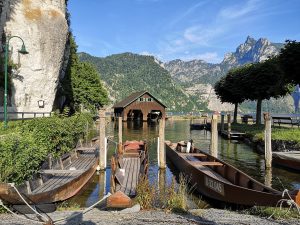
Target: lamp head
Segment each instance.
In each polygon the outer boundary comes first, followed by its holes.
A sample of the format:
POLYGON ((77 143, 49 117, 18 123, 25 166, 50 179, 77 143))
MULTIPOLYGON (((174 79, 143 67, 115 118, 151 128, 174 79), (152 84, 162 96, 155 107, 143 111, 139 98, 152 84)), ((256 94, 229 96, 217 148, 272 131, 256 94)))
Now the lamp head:
POLYGON ((27 54, 30 52, 27 51, 25 46, 23 42, 21 49, 22 50, 17 51, 21 54, 27 54))

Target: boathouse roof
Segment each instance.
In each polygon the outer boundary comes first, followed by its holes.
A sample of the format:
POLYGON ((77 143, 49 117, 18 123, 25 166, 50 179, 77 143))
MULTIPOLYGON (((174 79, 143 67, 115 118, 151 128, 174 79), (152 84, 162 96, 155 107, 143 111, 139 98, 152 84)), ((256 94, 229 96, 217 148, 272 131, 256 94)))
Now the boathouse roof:
POLYGON ((138 92, 132 93, 132 94, 119 102, 114 105, 113 108, 124 108, 126 107, 137 99, 145 94, 146 94, 150 95, 153 99, 160 104, 165 108, 167 108, 167 107, 151 94, 147 91, 140 91, 138 92))

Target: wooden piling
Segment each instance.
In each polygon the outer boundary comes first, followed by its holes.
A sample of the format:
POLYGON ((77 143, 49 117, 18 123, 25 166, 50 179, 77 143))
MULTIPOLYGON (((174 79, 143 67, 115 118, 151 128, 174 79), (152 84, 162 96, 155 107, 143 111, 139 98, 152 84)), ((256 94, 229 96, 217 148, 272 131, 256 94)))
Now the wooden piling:
POLYGON ((232 138, 231 137, 231 114, 227 114, 227 131, 228 139, 232 138))
POLYGON ((122 117, 118 117, 118 153, 121 154, 122 154, 123 149, 122 146, 122 124, 123 126, 122 122, 123 124, 122 119, 122 117))
POLYGON ((106 171, 100 171, 99 174, 99 198, 101 199, 106 193, 106 171))
POLYGON ((270 114, 268 113, 264 113, 265 127, 265 167, 267 168, 271 168, 272 166, 272 151, 271 134, 271 121, 270 114))
POLYGON ((105 164, 106 164, 105 159, 106 161, 105 148, 105 144, 106 146, 105 139, 105 109, 103 108, 99 110, 100 125, 99 136, 99 162, 100 170, 104 170, 106 169, 105 164))
POLYGON ((217 128, 218 122, 218 115, 214 114, 212 117, 211 124, 211 138, 210 153, 211 155, 217 158, 218 154, 218 132, 217 128))
POLYGON ((224 130, 224 123, 225 115, 223 114, 221 114, 221 132, 225 131, 224 130))
POLYGON ((159 160, 158 165, 159 163, 159 168, 163 169, 166 168, 166 159, 165 142, 165 119, 162 118, 159 122, 159 147, 158 152, 159 150, 159 160))

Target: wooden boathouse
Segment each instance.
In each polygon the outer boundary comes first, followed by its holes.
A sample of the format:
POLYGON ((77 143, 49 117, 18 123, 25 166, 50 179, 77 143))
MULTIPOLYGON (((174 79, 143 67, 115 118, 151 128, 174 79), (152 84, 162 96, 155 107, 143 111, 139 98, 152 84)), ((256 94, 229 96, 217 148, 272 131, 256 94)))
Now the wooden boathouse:
POLYGON ((123 121, 132 120, 139 120, 143 121, 154 120, 161 118, 165 119, 166 114, 165 112, 166 106, 162 103, 156 98, 153 95, 146 91, 139 91, 141 92, 132 93, 132 94, 121 101, 117 103, 113 106, 114 110, 114 117, 122 117, 123 121))

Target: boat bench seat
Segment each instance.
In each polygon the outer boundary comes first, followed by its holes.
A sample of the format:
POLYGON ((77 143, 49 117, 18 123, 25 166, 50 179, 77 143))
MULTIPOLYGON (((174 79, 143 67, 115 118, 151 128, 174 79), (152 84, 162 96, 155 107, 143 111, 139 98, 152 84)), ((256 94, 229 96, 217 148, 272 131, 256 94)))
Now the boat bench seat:
POLYGON ((190 161, 191 162, 188 162, 194 166, 199 166, 197 165, 206 166, 221 166, 225 165, 219 162, 202 161, 190 161))

